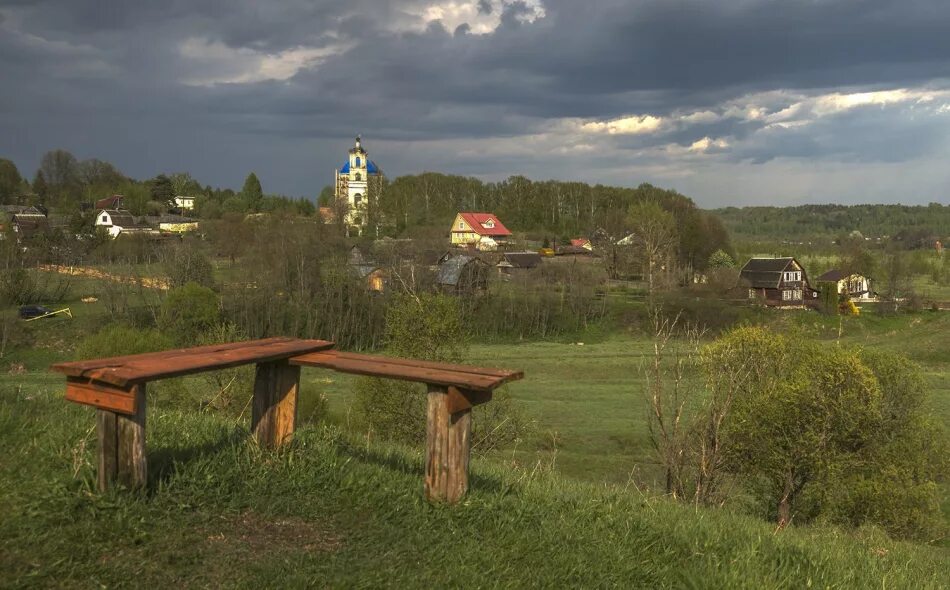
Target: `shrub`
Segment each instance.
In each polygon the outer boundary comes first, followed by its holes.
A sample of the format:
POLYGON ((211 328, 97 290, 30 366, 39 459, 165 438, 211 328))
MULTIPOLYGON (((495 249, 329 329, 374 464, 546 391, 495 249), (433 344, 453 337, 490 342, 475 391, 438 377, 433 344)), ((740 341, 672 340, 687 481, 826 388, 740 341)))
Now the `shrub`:
POLYGON ((159 327, 174 338, 177 342, 184 345, 196 342, 201 334, 208 331, 217 324, 220 316, 220 301, 216 293, 210 289, 194 283, 188 283, 181 287, 170 290, 162 304, 159 319, 159 327))
POLYGON ((174 347, 174 343, 165 335, 154 329, 139 329, 123 324, 116 323, 108 325, 95 334, 84 338, 79 344, 76 351, 76 357, 82 360, 159 351, 174 347))
POLYGON ((209 288, 214 287, 213 268, 209 259, 192 244, 176 244, 163 250, 161 256, 164 272, 170 286, 174 288, 182 286, 190 282, 209 288))

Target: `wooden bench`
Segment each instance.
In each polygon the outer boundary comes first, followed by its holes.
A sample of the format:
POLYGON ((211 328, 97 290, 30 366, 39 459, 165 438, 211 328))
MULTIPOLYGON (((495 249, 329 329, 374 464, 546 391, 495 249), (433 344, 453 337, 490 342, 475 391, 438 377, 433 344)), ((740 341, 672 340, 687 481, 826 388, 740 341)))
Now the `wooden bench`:
POLYGON ((331 348, 334 343, 318 340, 302 340, 286 338, 270 338, 257 340, 83 361, 54 364, 50 369, 67 375, 66 400, 96 407, 99 450, 98 463, 98 486, 103 492, 117 482, 131 488, 144 486, 147 480, 147 466, 145 452, 146 384, 151 381, 257 363, 252 408, 252 433, 260 444, 271 446, 283 444, 294 431, 300 368, 287 362, 291 356, 331 348))
POLYGON ((494 389, 507 382, 523 378, 522 372, 416 360, 395 358, 327 350, 296 356, 289 361, 293 365, 327 368, 346 373, 425 383, 427 387, 427 436, 424 491, 427 499, 452 503, 458 501, 468 490, 468 469, 471 445, 471 408, 491 400, 494 389))
POLYGON ((332 342, 283 338, 265 339, 117 357, 55 364, 50 368, 67 376, 66 400, 96 407, 99 449, 98 464, 98 486, 104 492, 116 482, 131 488, 144 486, 147 480, 145 445, 145 387, 148 382, 253 363, 257 364, 252 405, 252 434, 261 445, 278 446, 289 441, 295 427, 300 370, 302 366, 328 368, 341 372, 426 383, 428 392, 425 494, 431 500, 457 502, 467 491, 471 436, 471 408, 490 400, 494 389, 506 382, 523 378, 523 372, 332 351, 332 342))

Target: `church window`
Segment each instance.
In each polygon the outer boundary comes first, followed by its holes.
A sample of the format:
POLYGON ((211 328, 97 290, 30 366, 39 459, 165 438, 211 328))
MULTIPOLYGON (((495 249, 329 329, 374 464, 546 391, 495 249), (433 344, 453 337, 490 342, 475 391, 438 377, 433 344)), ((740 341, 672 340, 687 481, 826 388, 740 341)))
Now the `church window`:
POLYGON ((361 175, 358 171, 355 175, 355 179, 356 181, 360 181, 362 178, 361 179, 361 175))
POLYGON ((358 157, 356 157, 355 161, 355 165, 356 167, 360 167, 361 165, 361 159, 358 157))
POLYGON ((358 193, 354 195, 354 204, 360 204, 362 199, 362 195, 359 193, 358 193))

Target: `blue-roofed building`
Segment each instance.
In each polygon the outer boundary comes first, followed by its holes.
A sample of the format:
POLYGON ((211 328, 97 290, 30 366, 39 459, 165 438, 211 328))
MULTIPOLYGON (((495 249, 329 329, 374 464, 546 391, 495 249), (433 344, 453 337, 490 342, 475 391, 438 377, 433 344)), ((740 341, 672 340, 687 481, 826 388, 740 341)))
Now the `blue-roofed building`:
POLYGON ((382 173, 377 164, 369 159, 366 151, 361 144, 361 137, 357 135, 354 147, 349 150, 348 160, 335 172, 335 194, 338 201, 344 201, 347 207, 346 220, 346 225, 361 233, 367 222, 367 204, 372 191, 378 190, 379 182, 382 178, 382 173))

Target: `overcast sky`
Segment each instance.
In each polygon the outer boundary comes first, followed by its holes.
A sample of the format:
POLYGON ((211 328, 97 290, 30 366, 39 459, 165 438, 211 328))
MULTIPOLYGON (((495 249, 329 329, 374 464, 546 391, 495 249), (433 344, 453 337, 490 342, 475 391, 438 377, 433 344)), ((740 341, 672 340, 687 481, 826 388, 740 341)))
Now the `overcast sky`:
POLYGON ((137 179, 186 170, 204 183, 239 188, 249 170, 258 173, 266 192, 313 196, 328 184, 358 132, 371 156, 389 177, 430 170, 498 180, 512 175, 633 186, 645 181, 682 191, 704 206, 833 202, 950 203, 950 2, 943 0, 319 0, 0 0, 0 157, 11 158, 31 178, 44 151, 57 148, 109 161, 137 179))

